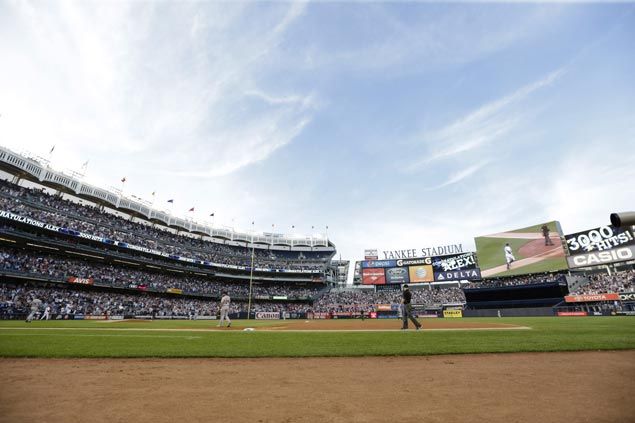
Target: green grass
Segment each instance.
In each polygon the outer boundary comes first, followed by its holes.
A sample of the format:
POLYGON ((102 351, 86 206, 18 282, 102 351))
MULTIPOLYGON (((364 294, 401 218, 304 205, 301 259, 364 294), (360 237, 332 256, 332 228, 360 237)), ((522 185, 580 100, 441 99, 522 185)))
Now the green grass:
MULTIPOLYGON (((507 352, 599 350, 635 349, 635 317, 544 318, 465 319, 469 322, 508 323, 531 327, 531 330, 500 331, 344 332, 300 332, 253 331, 198 332, 194 329, 212 327, 216 322, 194 321, 159 321, 143 323, 103 323, 87 321, 25 323, 16 321, 0 321, 0 356, 7 357, 296 357, 319 356, 380 356, 507 352), (176 331, 131 331, 111 330, 122 328, 149 329, 183 329, 176 331), (69 330, 46 330, 54 327, 61 327, 69 330)), ((280 323, 264 321, 238 321, 233 325, 255 327, 280 323)), ((447 321, 460 323, 461 319, 447 321)))
POLYGON ((485 270, 506 264, 504 249, 505 243, 509 243, 512 249, 514 255, 517 260, 524 258, 519 252, 519 249, 532 240, 516 239, 481 238, 477 240, 478 259, 480 270, 485 270))
POLYGON ((483 270, 487 270, 498 266, 505 265, 506 261, 503 248, 507 242, 512 248, 513 253, 517 261, 513 264, 512 269, 492 275, 491 277, 497 277, 562 270, 567 268, 567 263, 565 257, 550 258, 531 264, 520 267, 513 268, 519 264, 516 262, 527 257, 519 252, 520 248, 533 240, 517 239, 510 239, 488 238, 476 238, 477 246, 479 267, 483 270))

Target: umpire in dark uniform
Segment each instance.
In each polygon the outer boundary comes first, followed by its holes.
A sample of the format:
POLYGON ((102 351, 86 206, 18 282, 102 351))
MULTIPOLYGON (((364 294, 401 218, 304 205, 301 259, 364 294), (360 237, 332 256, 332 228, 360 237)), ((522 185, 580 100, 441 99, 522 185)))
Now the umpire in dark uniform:
POLYGON ((416 328, 416 330, 421 330, 421 324, 415 318, 412 313, 412 309, 411 300, 412 295, 407 285, 404 284, 403 287, 402 313, 402 317, 403 323, 402 328, 403 330, 408 329, 408 318, 412 321, 416 328))

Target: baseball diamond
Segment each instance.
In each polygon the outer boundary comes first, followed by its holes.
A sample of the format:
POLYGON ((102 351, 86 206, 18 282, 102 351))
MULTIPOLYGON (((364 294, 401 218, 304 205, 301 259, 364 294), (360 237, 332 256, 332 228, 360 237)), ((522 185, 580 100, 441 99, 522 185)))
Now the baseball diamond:
POLYGON ((214 423, 464 423, 635 423, 635 125, 635 5, 633 1, 343 1, 275 0, 190 1, 0 0, 0 423, 214 423))

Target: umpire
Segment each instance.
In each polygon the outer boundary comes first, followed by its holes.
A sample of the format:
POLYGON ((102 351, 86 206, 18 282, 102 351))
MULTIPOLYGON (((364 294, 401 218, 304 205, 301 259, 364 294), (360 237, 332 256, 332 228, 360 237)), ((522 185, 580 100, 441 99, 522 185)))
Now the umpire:
POLYGON ((407 285, 404 284, 403 287, 402 313, 402 318, 403 322, 402 329, 404 330, 408 329, 408 318, 412 321, 416 328, 416 330, 421 330, 421 324, 415 318, 412 313, 412 309, 411 300, 412 295, 407 285))

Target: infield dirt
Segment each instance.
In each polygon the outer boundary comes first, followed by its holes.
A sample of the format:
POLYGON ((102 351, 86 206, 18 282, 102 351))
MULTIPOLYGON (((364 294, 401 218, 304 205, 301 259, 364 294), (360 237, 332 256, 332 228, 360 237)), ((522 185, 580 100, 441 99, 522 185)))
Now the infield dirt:
POLYGON ((174 422, 387 422, 461 422, 468 421, 515 422, 629 422, 635 414, 635 351, 558 353, 500 354, 405 357, 271 359, 0 359, 0 422, 174 422))

